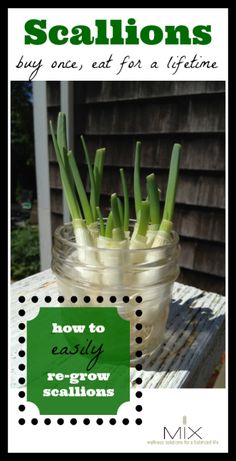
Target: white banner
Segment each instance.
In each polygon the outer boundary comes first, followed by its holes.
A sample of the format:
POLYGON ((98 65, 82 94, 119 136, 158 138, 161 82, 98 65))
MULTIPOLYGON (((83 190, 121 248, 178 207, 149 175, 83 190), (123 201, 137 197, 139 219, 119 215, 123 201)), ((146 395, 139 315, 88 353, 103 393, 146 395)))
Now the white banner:
POLYGON ((64 416, 64 423, 61 427, 57 422, 59 416, 50 415, 51 424, 48 426, 44 424, 45 417, 39 415, 38 408, 30 402, 27 403, 27 408, 24 414, 25 423, 22 427, 15 416, 18 400, 16 390, 11 389, 10 398, 10 407, 11 429, 9 435, 9 447, 11 452, 36 453, 34 452, 74 453, 99 452, 112 453, 116 452, 151 453, 167 452, 172 453, 184 452, 191 453, 201 452, 206 453, 222 453, 227 452, 227 392, 223 389, 142 389, 143 395, 141 401, 143 411, 139 415, 135 410, 135 396, 134 389, 131 393, 131 400, 119 407, 115 426, 109 423, 111 416, 103 416, 103 425, 97 426, 97 416, 90 416, 90 425, 83 425, 84 416, 77 417, 77 424, 73 426, 70 422, 73 415, 64 416), (31 418, 38 418, 38 425, 31 424, 31 418), (141 415, 143 424, 138 425, 135 421, 141 415), (128 418, 130 423, 126 426, 122 423, 124 418, 128 418))
POLYGON ((52 9, 9 9, 9 74, 11 80, 179 80, 225 80, 227 76, 227 9, 180 8, 176 9, 84 9, 80 8, 52 9))

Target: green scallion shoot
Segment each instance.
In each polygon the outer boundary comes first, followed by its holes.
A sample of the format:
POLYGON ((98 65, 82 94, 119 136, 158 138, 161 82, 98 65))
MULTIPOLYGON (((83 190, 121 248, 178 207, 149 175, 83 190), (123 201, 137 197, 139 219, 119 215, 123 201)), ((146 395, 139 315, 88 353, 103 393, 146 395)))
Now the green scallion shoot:
POLYGON ((60 170, 61 177, 63 188, 69 208, 71 215, 73 220, 78 219, 82 217, 81 211, 77 200, 75 195, 71 184, 70 179, 64 165, 59 148, 55 134, 53 128, 51 120, 50 123, 50 128, 56 155, 60 170))
POLYGON ((96 206, 99 206, 100 199, 101 189, 103 175, 104 163, 106 150, 105 148, 101 148, 96 150, 94 165, 93 171, 95 186, 95 198, 96 206))
POLYGON ((107 222, 106 224, 105 237, 110 238, 112 238, 112 231, 114 227, 113 214, 111 210, 108 216, 107 222))
POLYGON ((147 229, 148 229, 150 214, 150 208, 149 203, 146 199, 145 201, 141 201, 140 212, 140 218, 138 222, 138 229, 137 234, 142 236, 146 236, 147 229))
POLYGON ((121 224, 122 227, 124 227, 124 213, 123 204, 120 198, 118 197, 117 196, 117 200, 119 212, 121 224))
POLYGON ((58 116, 57 125, 57 141, 61 156, 63 163, 64 163, 65 171, 67 175, 71 185, 71 187, 74 191, 74 185, 72 176, 68 162, 67 154, 68 150, 67 138, 66 123, 66 116, 64 113, 60 112, 58 116))
POLYGON ((181 149, 181 144, 174 144, 172 152, 168 181, 164 209, 162 221, 160 226, 160 230, 168 231, 168 223, 170 223, 169 228, 172 228, 172 225, 174 209, 176 193, 177 183, 179 170, 179 166, 181 149))
POLYGON ((159 191, 157 187, 155 175, 154 172, 146 177, 147 190, 148 194, 148 198, 150 206, 150 217, 151 223, 152 225, 156 225, 156 229, 157 231, 159 227, 161 222, 160 202, 159 195, 159 191))
POLYGON ((87 146, 85 142, 84 138, 81 134, 81 140, 85 156, 88 168, 90 181, 90 186, 91 190, 90 195, 90 201, 91 209, 94 221, 96 220, 96 190, 94 176, 91 162, 88 151, 87 146))
POLYGON ((76 163, 73 152, 69 150, 68 155, 69 163, 74 180, 78 194, 85 219, 87 225, 91 225, 94 221, 89 201, 88 200, 86 192, 84 188, 82 180, 76 163))
POLYGON ((120 229, 119 234, 120 232, 120 240, 125 240, 125 236, 124 232, 120 218, 120 215, 118 202, 118 198, 116 193, 113 193, 111 196, 111 209, 113 217, 114 224, 114 228, 119 229, 120 229))
POLYGON ((101 236, 105 236, 105 227, 103 217, 99 206, 96 207, 97 215, 99 220, 100 228, 100 234, 101 236))
POLYGON ((124 231, 128 231, 129 227, 129 202, 128 189, 124 171, 122 167, 120 170, 121 181, 124 199, 124 220, 123 218, 124 226, 124 231))

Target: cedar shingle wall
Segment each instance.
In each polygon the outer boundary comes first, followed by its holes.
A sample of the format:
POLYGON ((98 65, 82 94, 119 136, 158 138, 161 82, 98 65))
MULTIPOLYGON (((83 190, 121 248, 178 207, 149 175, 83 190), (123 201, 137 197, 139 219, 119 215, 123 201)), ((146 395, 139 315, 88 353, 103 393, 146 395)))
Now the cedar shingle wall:
MULTIPOLYGON (((119 167, 125 167, 129 183, 132 211, 133 205, 132 178, 135 140, 142 140, 142 179, 144 192, 145 176, 154 170, 157 175, 162 201, 165 193, 171 150, 174 142, 180 142, 183 147, 174 221, 176 230, 180 233, 182 251, 180 259, 181 269, 180 281, 223 294, 224 287, 224 141, 225 117, 224 113, 225 93, 224 82, 76 82, 74 86, 75 96, 75 145, 81 169, 85 174, 84 160, 79 141, 79 134, 84 133, 91 153, 98 147, 107 147, 102 196, 102 209, 105 214, 109 207, 109 194, 115 191, 120 194, 119 167)), ((50 148, 51 205, 52 209, 53 228, 60 222, 62 209, 60 185, 57 166, 54 162, 55 156, 50 148)), ((56 118, 59 98, 55 82, 49 82, 48 87, 51 104, 49 106, 50 117, 56 118)))

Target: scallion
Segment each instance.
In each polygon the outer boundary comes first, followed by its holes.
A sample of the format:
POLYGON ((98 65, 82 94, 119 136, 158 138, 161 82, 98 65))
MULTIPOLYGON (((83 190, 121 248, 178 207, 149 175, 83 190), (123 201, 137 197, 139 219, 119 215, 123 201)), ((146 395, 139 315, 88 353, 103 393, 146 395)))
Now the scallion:
POLYGON ((72 189, 74 192, 74 185, 71 171, 69 166, 67 154, 68 150, 67 138, 66 121, 66 116, 64 113, 60 112, 58 116, 57 125, 57 139, 58 145, 61 155, 62 160, 64 164, 66 174, 67 174, 72 189))
POLYGON ((147 186, 148 198, 150 206, 150 217, 151 223, 152 225, 156 225, 156 231, 159 228, 161 220, 160 211, 160 207, 159 192, 156 183, 155 174, 153 173, 146 177, 147 186))
MULTIPOLYGON (((174 209, 176 192, 178 176, 181 149, 181 145, 179 144, 174 144, 172 152, 168 181, 166 195, 164 210, 163 215, 163 220, 167 221, 172 222, 174 209)), ((160 228, 162 231, 162 222, 160 228)))
POLYGON ((99 217, 100 230, 100 234, 101 236, 105 236, 105 227, 103 217, 99 206, 96 207, 96 208, 98 219, 99 217))
POLYGON ((122 227, 124 227, 124 213, 123 204, 120 198, 118 197, 117 196, 117 200, 119 212, 121 224, 122 227))
POLYGON ((129 202, 128 189, 124 171, 122 167, 120 170, 121 181, 124 198, 124 220, 123 218, 124 224, 124 231, 127 232, 129 228, 129 202))
POLYGON ((110 213, 109 213, 106 225, 105 236, 108 238, 112 238, 112 230, 114 227, 113 214, 111 210, 110 213))
POLYGON ((95 198, 96 206, 99 206, 100 199, 101 189, 103 175, 104 163, 106 150, 105 148, 101 148, 96 150, 94 165, 93 171, 95 186, 95 198))
POLYGON ((84 215, 86 222, 87 226, 94 222, 94 218, 93 217, 88 199, 83 184, 77 165, 72 151, 69 151, 68 154, 69 163, 74 180, 80 200, 84 215))
POLYGON ((82 217, 80 208, 77 200, 73 190, 67 173, 63 162, 57 141, 53 128, 51 120, 50 122, 50 128, 56 155, 60 170, 61 177, 63 188, 66 198, 71 215, 73 220, 77 219, 82 217))
POLYGON ((88 151, 87 146, 85 142, 84 138, 81 134, 81 140, 85 156, 88 168, 90 181, 90 189, 91 187, 90 196, 90 201, 91 209, 94 221, 96 220, 96 190, 94 176, 91 162, 88 151))
POLYGON ((149 203, 146 199, 145 201, 141 201, 140 214, 140 218, 138 224, 138 229, 137 234, 139 235, 146 236, 146 233, 148 228, 150 213, 150 208, 149 203))
POLYGON ((114 224, 114 228, 119 229, 117 232, 117 235, 119 231, 119 237, 120 236, 119 240, 125 240, 125 236, 120 217, 117 194, 115 193, 114 192, 111 196, 111 209, 113 217, 114 224))

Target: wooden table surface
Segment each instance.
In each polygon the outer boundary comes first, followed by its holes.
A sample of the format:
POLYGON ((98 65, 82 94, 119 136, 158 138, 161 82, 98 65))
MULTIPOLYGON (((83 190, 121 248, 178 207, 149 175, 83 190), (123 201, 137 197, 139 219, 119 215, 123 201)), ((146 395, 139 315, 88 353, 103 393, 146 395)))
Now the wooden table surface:
MULTIPOLYGON (((215 367, 219 363, 220 357, 225 348, 224 340, 225 322, 225 297, 215 293, 208 292, 175 282, 174 286, 171 307, 165 337, 162 345, 157 353, 143 360, 143 368, 142 372, 136 372, 135 368, 131 368, 131 383, 134 388, 136 376, 141 377, 143 382, 139 387, 150 388, 204 388, 215 367)), ((35 317, 39 307, 47 305, 44 300, 45 296, 50 296, 52 301, 48 306, 58 306, 57 298, 58 294, 55 277, 50 269, 17 282, 13 283, 11 287, 11 325, 12 329, 11 344, 11 354, 12 358, 11 367, 12 387, 21 387, 18 383, 18 366, 23 360, 18 356, 19 344, 18 340, 19 334, 18 326, 19 322, 18 310, 22 307, 26 312, 24 321, 35 317), (23 296, 27 299, 22 305, 18 300, 19 296, 23 296), (34 295, 38 297, 38 302, 34 304, 31 299, 34 295)), ((25 350, 25 343, 20 347, 25 350)), ((21 332, 22 337, 25 332, 21 332)))

